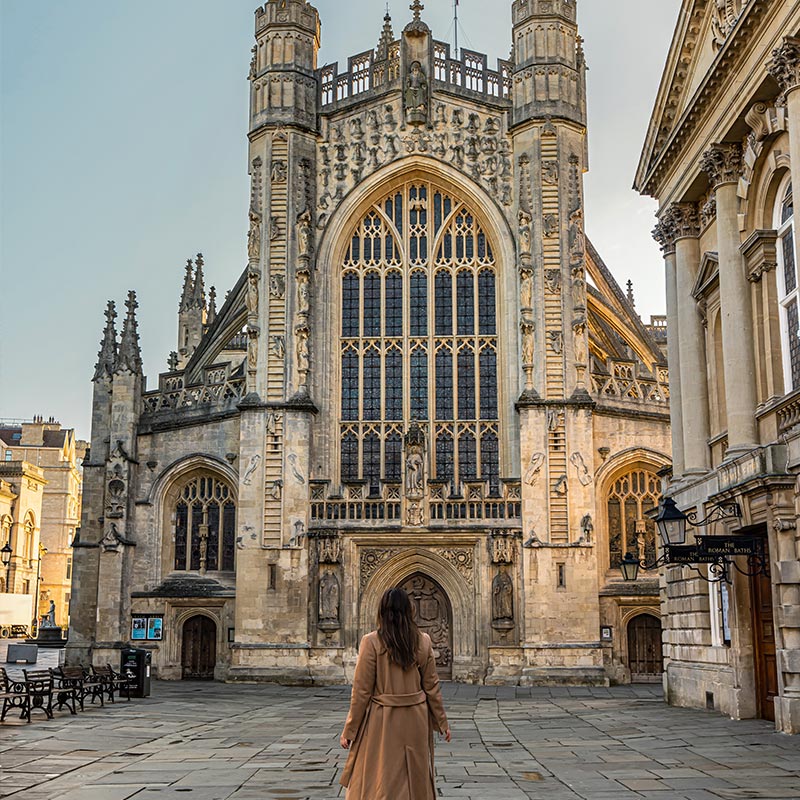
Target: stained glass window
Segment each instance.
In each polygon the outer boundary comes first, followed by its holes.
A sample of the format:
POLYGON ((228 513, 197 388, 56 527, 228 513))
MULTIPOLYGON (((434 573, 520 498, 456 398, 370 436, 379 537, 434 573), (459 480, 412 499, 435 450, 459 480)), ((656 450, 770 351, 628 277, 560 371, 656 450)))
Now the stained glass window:
POLYGON ((207 571, 233 571, 235 556, 236 509, 231 490, 227 484, 213 476, 193 476, 180 487, 174 510, 174 570, 207 571))
POLYGON ((451 483, 456 492, 463 481, 485 481, 494 495, 500 487, 497 351, 496 269, 490 243, 476 218, 458 198, 424 181, 410 182, 372 206, 355 226, 342 267, 341 414, 341 477, 343 481, 368 481, 370 493, 379 492, 381 481, 401 482, 403 466, 403 434, 413 419, 422 422, 429 441, 430 476, 451 483))

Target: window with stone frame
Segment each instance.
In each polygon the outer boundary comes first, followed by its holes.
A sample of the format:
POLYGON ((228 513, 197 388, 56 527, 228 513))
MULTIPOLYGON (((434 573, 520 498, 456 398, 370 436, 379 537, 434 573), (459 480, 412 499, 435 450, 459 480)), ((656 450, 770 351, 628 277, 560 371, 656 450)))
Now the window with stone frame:
POLYGON ((628 552, 639 558, 652 562, 656 560, 656 531, 654 521, 647 516, 648 512, 656 508, 661 495, 661 481, 655 473, 647 468, 637 467, 617 478, 611 485, 607 498, 607 527, 609 538, 610 568, 619 568, 622 560, 628 552))
POLYGON ((379 493, 381 481, 400 482, 403 435, 412 420, 418 421, 428 437, 430 477, 458 488, 463 481, 484 481, 494 495, 500 490, 496 269, 492 248, 475 215, 461 199, 426 180, 404 183, 369 208, 352 231, 341 272, 341 395, 340 399, 341 477, 343 481, 365 481, 372 496, 379 493))
POLYGON ((774 225, 778 235, 777 241, 778 261, 778 284, 785 388, 787 392, 800 388, 800 320, 798 310, 798 288, 797 261, 795 248, 793 202, 791 176, 786 175, 779 188, 774 217, 774 225))
POLYGON ((32 512, 28 512, 25 518, 23 526, 23 558, 28 566, 31 566, 34 558, 34 550, 35 520, 32 512))
POLYGON ((178 490, 173 513, 174 547, 174 570, 179 571, 233 571, 235 559, 236 517, 236 507, 232 490, 226 482, 215 476, 207 474, 199 474, 187 479, 178 490))

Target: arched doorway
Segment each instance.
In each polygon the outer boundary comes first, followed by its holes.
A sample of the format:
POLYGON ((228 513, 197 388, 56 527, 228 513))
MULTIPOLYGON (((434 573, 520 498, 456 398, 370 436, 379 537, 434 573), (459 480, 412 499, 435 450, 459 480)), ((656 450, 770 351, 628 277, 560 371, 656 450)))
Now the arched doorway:
POLYGON ((182 678, 190 680, 213 680, 216 661, 216 651, 217 627, 214 621, 205 615, 195 615, 187 620, 183 625, 182 648, 182 678))
POLYGON ((628 624, 628 664, 631 674, 631 682, 660 682, 663 669, 662 640, 662 628, 660 619, 653 615, 645 613, 635 616, 628 624))
POLYGON ((436 656, 437 670, 441 679, 452 679, 453 653, 452 612, 449 600, 441 586, 428 576, 421 573, 415 573, 406 579, 400 586, 408 592, 415 610, 417 623, 421 631, 428 634, 431 638, 436 656))

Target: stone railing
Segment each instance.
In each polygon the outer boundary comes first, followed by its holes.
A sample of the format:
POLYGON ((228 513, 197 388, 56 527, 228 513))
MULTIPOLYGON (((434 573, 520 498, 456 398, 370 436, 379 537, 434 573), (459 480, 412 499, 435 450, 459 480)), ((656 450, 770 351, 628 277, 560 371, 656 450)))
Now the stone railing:
POLYGON ((626 403, 651 403, 667 408, 669 404, 669 371, 663 367, 656 367, 656 378, 638 375, 635 363, 608 361, 607 366, 609 375, 595 373, 591 374, 591 392, 598 401, 609 400, 626 403))
POLYGON ((796 392, 787 396, 775 409, 777 418, 778 432, 784 433, 800 423, 800 392, 796 392))
POLYGON ((164 412, 177 412, 193 410, 220 410, 235 406, 245 394, 245 377, 230 377, 228 364, 224 365, 213 365, 204 369, 203 382, 199 384, 186 386, 184 373, 166 373, 161 375, 158 389, 143 394, 143 416, 158 414, 164 412))
MULTIPOLYGON (((326 65, 317 71, 320 88, 320 106, 328 112, 367 92, 400 86, 400 44, 398 40, 390 45, 387 59, 376 60, 374 51, 368 51, 349 58, 347 71, 340 73, 337 63, 326 65)), ((479 96, 484 99, 509 100, 511 92, 511 65, 509 61, 498 60, 498 70, 487 69, 487 55, 462 49, 460 59, 451 58, 449 43, 434 42, 434 71, 433 80, 444 88, 479 96)))
MULTIPOLYGON (((345 485, 339 495, 328 494, 329 481, 311 481, 311 517, 313 522, 344 522, 351 523, 379 521, 398 525, 403 524, 402 511, 402 488, 400 483, 381 483, 377 490, 370 491, 366 482, 345 485)), ((466 484, 459 496, 453 496, 448 490, 449 484, 430 482, 428 486, 428 501, 429 517, 432 524, 456 521, 517 520, 521 518, 521 486, 519 482, 505 482, 494 497, 485 481, 466 484)))

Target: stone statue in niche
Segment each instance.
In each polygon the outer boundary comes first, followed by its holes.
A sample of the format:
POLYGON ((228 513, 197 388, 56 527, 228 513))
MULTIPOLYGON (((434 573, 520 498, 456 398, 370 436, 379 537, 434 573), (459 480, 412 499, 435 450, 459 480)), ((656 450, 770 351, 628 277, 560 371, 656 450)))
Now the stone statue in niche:
POLYGON ((296 348, 297 368, 304 382, 310 368, 310 359, 308 342, 309 332, 307 328, 303 326, 299 326, 295 329, 296 341, 296 348))
POLYGON ((417 500, 423 497, 425 481, 425 435, 422 429, 416 421, 412 422, 404 438, 405 452, 405 493, 407 498, 417 500))
POLYGON ((530 255, 532 242, 532 219, 530 214, 524 209, 520 209, 518 217, 519 223, 519 249, 521 255, 530 255))
POLYGON ((585 298, 585 283, 583 266, 582 263, 573 267, 572 272, 572 296, 574 308, 579 309, 585 308, 586 299, 585 298))
POLYGON ((575 363, 585 365, 588 363, 588 344, 586 332, 586 324, 585 319, 579 318, 573 324, 575 363))
POLYGON ((415 61, 410 64, 404 92, 406 119, 409 124, 420 125, 426 123, 428 112, 428 83, 420 61, 415 61))
POLYGON ((250 225, 248 233, 248 257, 252 260, 258 260, 260 256, 261 236, 261 216, 259 212, 252 207, 249 212, 250 225))
POLYGON ((569 237, 570 257, 571 263, 575 264, 583 261, 585 250, 585 237, 583 227, 583 217, 582 212, 579 208, 571 214, 570 222, 569 237))
POLYGON ((521 308, 528 309, 532 308, 532 293, 533 277, 531 269, 524 269, 520 271, 521 287, 521 308))
POLYGON ((310 294, 309 277, 307 273, 298 273, 297 277, 298 307, 298 313, 306 316, 309 312, 310 304, 310 294))
POLYGON ((335 623, 338 625, 339 620, 340 602, 340 596, 341 592, 338 579, 332 571, 326 571, 320 579, 319 590, 319 619, 321 623, 335 623))
POLYGON ((297 223, 298 249, 299 256, 309 256, 311 251, 311 246, 312 224, 310 211, 307 209, 298 216, 297 223))
POLYGON ((581 542, 590 543, 591 541, 594 528, 591 515, 587 512, 581 520, 580 526, 581 532, 581 542))
POLYGON ((526 321, 522 323, 522 360, 524 365, 531 365, 534 363, 535 349, 535 340, 534 336, 535 328, 534 323, 526 321))
POLYGON ((248 335, 247 360, 248 370, 251 372, 255 372, 257 368, 258 356, 258 330, 255 326, 250 326, 247 331, 248 335))
POLYGON ((514 621, 514 614, 513 583, 507 572, 503 570, 496 575, 492 584, 492 618, 494 627, 513 627, 514 621))
POLYGON ((246 307, 249 315, 253 316, 258 314, 259 300, 259 292, 258 287, 259 277, 256 272, 250 272, 248 275, 248 280, 246 296, 246 307))

